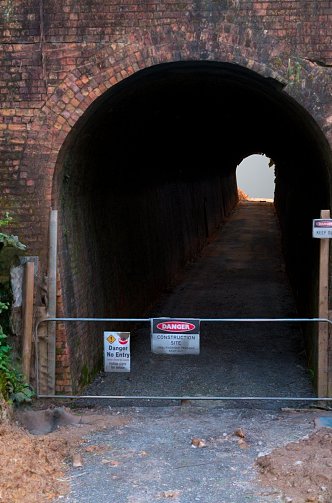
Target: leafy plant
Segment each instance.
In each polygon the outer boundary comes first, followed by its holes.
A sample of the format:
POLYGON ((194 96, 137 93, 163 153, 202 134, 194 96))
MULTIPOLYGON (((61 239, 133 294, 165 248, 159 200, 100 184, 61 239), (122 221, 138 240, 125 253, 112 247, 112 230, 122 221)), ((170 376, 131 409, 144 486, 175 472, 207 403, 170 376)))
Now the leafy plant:
MULTIPOLYGON (((12 355, 12 350, 8 342, 8 336, 4 333, 3 326, 8 325, 9 311, 9 302, 4 302, 0 299, 0 317, 6 319, 0 326, 0 391, 6 401, 19 403, 24 402, 29 402, 34 395, 33 391, 25 381, 23 376, 15 366, 12 355)), ((9 235, 0 231, 0 252, 5 247, 14 247, 21 250, 26 249, 26 246, 19 241, 17 236, 9 235)), ((0 227, 8 226, 12 221, 12 219, 7 212, 4 218, 0 219, 0 227)), ((1 288, 1 297, 3 300, 3 292, 8 289, 1 288)))
MULTIPOLYGON (((34 394, 31 388, 25 381, 23 376, 15 367, 12 359, 11 350, 7 340, 9 338, 4 334, 1 324, 0 326, 0 390, 7 401, 11 401, 19 403, 24 402, 29 402, 34 394)), ((0 315, 4 310, 8 310, 8 304, 0 302, 0 315)))
MULTIPOLYGON (((26 249, 26 245, 22 244, 19 240, 17 236, 10 234, 11 235, 1 232, 0 233, 0 250, 5 247, 13 247, 21 250, 25 250, 26 249)), ((3 227, 9 225, 13 220, 14 219, 10 216, 8 212, 6 212, 4 217, 0 220, 0 227, 3 227)))

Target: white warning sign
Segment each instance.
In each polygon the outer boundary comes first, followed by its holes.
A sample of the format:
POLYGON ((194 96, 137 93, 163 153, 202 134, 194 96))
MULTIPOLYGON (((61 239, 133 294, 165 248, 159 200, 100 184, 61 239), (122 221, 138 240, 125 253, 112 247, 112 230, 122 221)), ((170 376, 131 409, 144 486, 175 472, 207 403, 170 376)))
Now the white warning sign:
POLYGON ((130 332, 104 332, 104 372, 130 372, 130 332))
POLYGON ((158 319, 153 319, 151 323, 151 352, 158 354, 185 355, 196 355, 200 353, 200 320, 158 319))
POLYGON ((313 238, 327 239, 331 239, 332 237, 332 219, 314 219, 313 222, 313 238))

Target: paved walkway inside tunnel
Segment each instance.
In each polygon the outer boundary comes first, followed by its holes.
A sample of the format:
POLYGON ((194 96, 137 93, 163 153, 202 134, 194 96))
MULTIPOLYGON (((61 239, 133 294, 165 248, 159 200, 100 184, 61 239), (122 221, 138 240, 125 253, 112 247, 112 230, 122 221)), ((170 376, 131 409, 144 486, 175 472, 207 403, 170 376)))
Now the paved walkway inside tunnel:
MULTIPOLYGON (((171 356, 152 354, 150 347, 150 333, 147 324, 132 332, 131 341, 131 372, 127 374, 115 373, 102 373, 88 389, 87 394, 108 395, 184 396, 279 396, 291 397, 314 396, 306 364, 302 335, 299 325, 294 323, 226 323, 202 323, 200 355, 171 356)), ((267 202, 241 201, 225 224, 205 248, 199 258, 185 268, 181 278, 173 289, 164 294, 149 316, 208 318, 296 317, 296 309, 286 274, 281 251, 280 234, 273 204, 267 202)), ((260 406, 269 408, 280 407, 280 403, 260 402, 260 406)), ((136 402, 123 401, 123 405, 140 405, 136 402)), ((225 406, 236 406, 236 402, 224 402, 225 406)))

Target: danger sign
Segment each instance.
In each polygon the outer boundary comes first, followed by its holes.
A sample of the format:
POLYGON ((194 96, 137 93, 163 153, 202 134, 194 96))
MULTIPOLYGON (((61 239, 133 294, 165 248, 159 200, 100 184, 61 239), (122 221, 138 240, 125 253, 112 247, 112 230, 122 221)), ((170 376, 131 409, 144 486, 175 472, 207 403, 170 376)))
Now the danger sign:
POLYGON ((153 319, 151 323, 151 352, 158 354, 185 355, 186 354, 200 354, 200 322, 196 320, 158 319, 153 319))
POLYGON ((313 222, 313 238, 328 239, 332 238, 332 219, 314 219, 313 222))
POLYGON ((130 332, 104 332, 104 372, 130 372, 130 332))

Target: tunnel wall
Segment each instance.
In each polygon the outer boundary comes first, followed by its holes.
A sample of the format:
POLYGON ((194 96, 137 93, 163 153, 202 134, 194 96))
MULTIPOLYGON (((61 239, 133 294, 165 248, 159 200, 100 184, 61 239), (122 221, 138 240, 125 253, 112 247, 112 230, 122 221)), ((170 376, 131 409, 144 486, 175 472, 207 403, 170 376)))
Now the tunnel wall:
MULTIPOLYGON (((316 170, 314 176, 304 181, 301 171, 285 180, 285 172, 280 165, 276 170, 276 189, 274 202, 281 230, 282 244, 287 273, 291 283, 299 317, 308 318, 315 318, 319 316, 318 308, 319 304, 319 277, 320 255, 320 239, 312 239, 312 218, 320 218, 321 210, 330 208, 330 175, 327 171, 324 175, 316 170)), ((318 358, 318 324, 304 324, 302 328, 304 336, 307 362, 313 381, 317 386, 318 372, 317 362, 318 358)), ((329 155, 329 146, 318 142, 320 155, 329 155)), ((309 157, 302 165, 308 164, 313 166, 317 164, 309 157)), ((330 382, 328 386, 332 394, 332 375, 330 375, 330 382)), ((331 288, 329 302, 331 306, 331 288)), ((330 365, 332 360, 330 355, 330 365)))
MULTIPOLYGON (((330 145, 332 144, 331 78, 332 53, 330 31, 332 10, 330 1, 296 0, 292 2, 281 0, 262 1, 258 0, 182 1, 147 2, 106 0, 102 2, 95 0, 77 2, 72 0, 0 0, 0 54, 2 65, 0 79, 0 97, 2 104, 0 112, 0 168, 1 210, 10 212, 16 219, 12 229, 28 246, 28 253, 40 257, 39 282, 42 283, 47 267, 49 210, 51 206, 61 208, 59 184, 53 184, 55 169, 61 170, 61 151, 69 134, 79 120, 100 96, 122 80, 140 70, 162 63, 177 61, 215 61, 235 63, 254 70, 262 76, 275 79, 285 86, 285 91, 307 110, 320 127, 330 145)), ((82 312, 84 294, 77 294, 80 304, 71 306, 70 286, 65 282, 64 265, 66 251, 62 250, 63 256, 60 269, 58 312, 82 312)), ((59 389, 70 390, 70 354, 64 333, 58 337, 59 389)), ((90 348, 82 346, 82 354, 88 354, 90 348)), ((66 240, 61 237, 61 246, 66 240)))
MULTIPOLYGON (((99 205, 92 192, 91 200, 82 194, 75 185, 65 199, 62 227, 65 228, 64 240, 71 236, 67 243, 61 243, 60 263, 66 289, 63 296, 65 302, 67 316, 118 317, 142 317, 164 291, 173 285, 187 262, 196 259, 204 246, 228 216, 237 201, 235 174, 225 177, 214 177, 199 181, 168 183, 131 192, 106 194, 99 205), (92 212, 91 204, 95 205, 92 212)), ((102 366, 103 328, 101 324, 82 324, 66 327, 69 352, 75 356, 71 362, 71 373, 74 389, 87 383, 97 370, 102 366)), ((123 324, 116 328, 128 331, 128 325, 123 324)), ((59 368, 59 380, 62 384, 61 374, 63 370, 59 368)))

